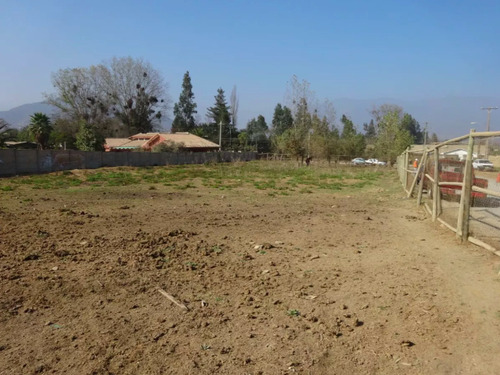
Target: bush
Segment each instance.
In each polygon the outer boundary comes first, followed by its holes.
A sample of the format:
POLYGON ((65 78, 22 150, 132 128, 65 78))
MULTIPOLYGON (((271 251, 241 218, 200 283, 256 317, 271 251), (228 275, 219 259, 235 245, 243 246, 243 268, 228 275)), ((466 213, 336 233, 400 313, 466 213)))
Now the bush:
POLYGON ((184 143, 178 143, 168 140, 167 140, 153 147, 152 150, 154 152, 177 152, 181 151, 184 147, 184 143))

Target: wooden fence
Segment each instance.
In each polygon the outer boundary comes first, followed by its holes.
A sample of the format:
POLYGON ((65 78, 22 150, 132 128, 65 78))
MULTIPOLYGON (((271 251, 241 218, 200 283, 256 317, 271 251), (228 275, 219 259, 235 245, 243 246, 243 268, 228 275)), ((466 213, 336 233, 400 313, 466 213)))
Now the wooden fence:
POLYGON ((418 208, 423 205, 434 221, 438 221, 455 233, 457 238, 462 241, 467 241, 483 247, 500 256, 500 251, 495 247, 471 235, 470 227, 472 200, 473 192, 480 193, 495 200, 500 197, 500 192, 474 185, 474 175, 472 162, 475 142, 480 139, 500 136, 500 132, 476 132, 472 129, 469 134, 434 145, 427 146, 423 150, 416 152, 408 149, 398 157, 397 164, 399 177, 409 198, 415 196, 418 208), (466 141, 467 149, 467 155, 463 167, 463 181, 440 181, 440 175, 442 159, 440 155, 440 150, 443 146, 466 141), (456 187, 460 200, 455 224, 451 224, 440 217, 443 211, 441 190, 443 186, 456 187), (424 186, 428 187, 428 197, 432 198, 431 204, 423 203, 423 196, 424 186), (412 162, 417 155, 419 161, 417 169, 413 166, 412 162))

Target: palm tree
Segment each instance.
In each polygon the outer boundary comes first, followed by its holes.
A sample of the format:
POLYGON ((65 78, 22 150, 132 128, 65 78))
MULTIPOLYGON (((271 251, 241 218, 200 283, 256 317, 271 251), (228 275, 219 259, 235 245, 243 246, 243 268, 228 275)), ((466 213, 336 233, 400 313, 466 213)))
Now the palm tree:
POLYGON ((38 112, 30 116, 30 120, 29 131, 34 138, 38 144, 40 149, 44 149, 47 148, 47 145, 52 128, 51 121, 50 123, 50 118, 46 115, 42 113, 38 112))

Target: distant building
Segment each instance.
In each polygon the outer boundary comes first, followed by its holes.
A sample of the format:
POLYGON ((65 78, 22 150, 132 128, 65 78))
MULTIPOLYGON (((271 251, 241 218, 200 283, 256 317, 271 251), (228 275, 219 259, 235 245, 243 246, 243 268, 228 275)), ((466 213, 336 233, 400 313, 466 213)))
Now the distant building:
MULTIPOLYGON (((465 160, 467 153, 467 144, 461 143, 452 143, 440 147, 439 150, 441 157, 453 158, 460 160, 465 160)), ((484 155, 485 149, 485 145, 481 143, 476 142, 473 149, 473 158, 477 158, 479 154, 479 156, 484 155)), ((419 153, 423 153, 424 149, 424 146, 419 144, 410 146, 410 152, 419 153)), ((427 149, 432 149, 436 144, 427 144, 427 149)))
POLYGON ((37 149, 38 145, 38 144, 34 142, 24 141, 5 141, 5 146, 10 149, 37 149))
POLYGON ((140 133, 127 138, 106 138, 104 147, 106 152, 115 151, 131 151, 141 149, 145 151, 151 151, 154 147, 163 143, 172 143, 178 145, 179 150, 189 152, 202 152, 215 151, 219 150, 219 145, 200 137, 187 132, 179 132, 175 133, 140 133))
MULTIPOLYGON (((450 157, 452 158, 456 158, 461 161, 466 160, 467 156, 467 150, 463 149, 455 149, 457 150, 448 151, 440 154, 448 158, 450 157)), ((477 154, 475 153, 473 153, 473 158, 477 158, 477 154)))

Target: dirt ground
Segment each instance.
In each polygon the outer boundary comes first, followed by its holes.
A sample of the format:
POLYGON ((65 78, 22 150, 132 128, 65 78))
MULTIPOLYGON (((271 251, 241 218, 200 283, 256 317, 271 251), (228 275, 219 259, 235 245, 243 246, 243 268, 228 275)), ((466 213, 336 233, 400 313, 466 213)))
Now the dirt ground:
POLYGON ((27 187, 0 193, 0 374, 397 374, 500 374, 500 258, 478 247, 456 243, 454 234, 434 223, 410 200, 406 200, 395 174, 355 192, 315 190, 310 193, 274 196, 248 186, 222 192, 200 184, 183 191, 160 185, 150 190, 141 185, 87 189, 32 190, 27 187), (188 308, 182 308, 160 293, 160 289, 188 308))

